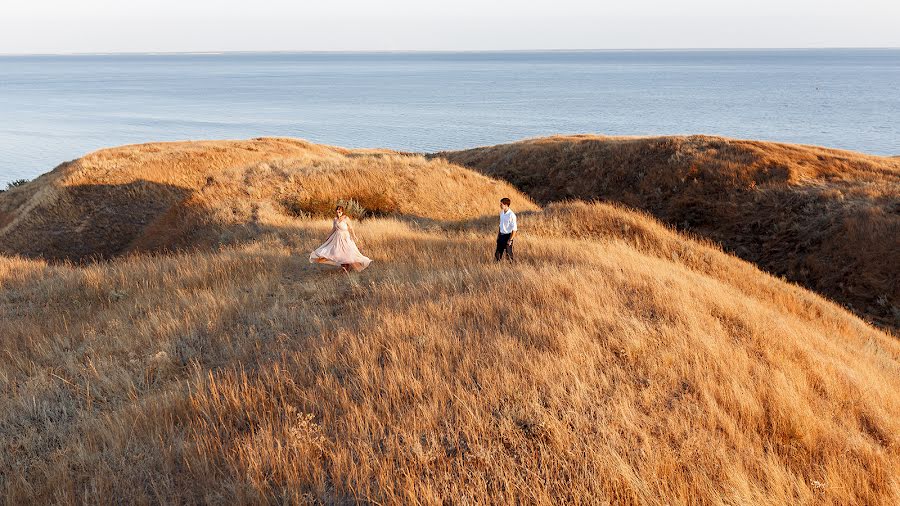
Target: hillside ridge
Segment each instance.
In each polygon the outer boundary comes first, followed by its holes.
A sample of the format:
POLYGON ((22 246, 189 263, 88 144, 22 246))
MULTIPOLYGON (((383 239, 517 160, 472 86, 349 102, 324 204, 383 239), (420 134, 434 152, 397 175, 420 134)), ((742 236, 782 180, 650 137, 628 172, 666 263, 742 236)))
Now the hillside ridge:
POLYGON ((535 206, 509 185, 447 163, 381 149, 348 149, 283 138, 259 138, 245 141, 199 141, 138 144, 100 150, 60 166, 30 183, 0 195, 0 252, 50 260, 87 261, 134 253, 214 246, 235 239, 234 234, 248 234, 245 224, 257 222, 259 213, 329 215, 336 201, 330 195, 357 202, 371 214, 407 215, 433 219, 466 217, 495 207, 484 192, 504 193, 517 199, 524 210, 535 206), (430 184, 441 178, 442 184, 430 184))
POLYGON ((530 139, 515 143, 431 154, 510 182, 540 203, 573 199, 613 201, 646 211, 679 229, 709 238, 735 254, 773 273, 813 289, 887 328, 900 329, 900 169, 900 160, 820 147, 704 136, 616 137, 581 135, 530 139))

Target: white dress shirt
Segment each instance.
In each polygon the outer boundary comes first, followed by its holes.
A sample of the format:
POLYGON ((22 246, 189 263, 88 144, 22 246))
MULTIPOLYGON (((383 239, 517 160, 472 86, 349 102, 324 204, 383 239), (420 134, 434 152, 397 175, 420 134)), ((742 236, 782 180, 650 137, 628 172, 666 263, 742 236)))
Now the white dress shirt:
POLYGON ((517 219, 515 214, 510 208, 504 212, 500 212, 500 225, 499 229, 501 234, 510 234, 514 231, 517 231, 517 219))

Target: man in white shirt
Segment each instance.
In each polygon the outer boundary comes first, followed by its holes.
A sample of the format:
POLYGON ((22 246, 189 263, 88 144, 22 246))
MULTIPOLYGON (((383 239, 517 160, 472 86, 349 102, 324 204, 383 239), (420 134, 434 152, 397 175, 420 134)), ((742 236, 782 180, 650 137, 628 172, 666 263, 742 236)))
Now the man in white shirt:
POLYGON ((513 250, 513 241, 517 231, 517 219, 515 214, 510 208, 511 202, 509 198, 502 198, 501 203, 500 222, 495 255, 495 260, 500 262, 505 251, 508 261, 514 261, 513 250))

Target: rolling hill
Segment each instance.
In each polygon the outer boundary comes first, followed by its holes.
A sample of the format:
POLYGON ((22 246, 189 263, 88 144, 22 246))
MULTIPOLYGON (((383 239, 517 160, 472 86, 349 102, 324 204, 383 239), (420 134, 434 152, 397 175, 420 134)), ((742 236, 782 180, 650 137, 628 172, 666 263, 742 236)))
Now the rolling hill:
POLYGON ((858 314, 896 332, 900 324, 900 160, 826 148, 704 136, 639 137, 608 137, 584 135, 550 137, 434 155, 510 182, 540 203, 573 199, 615 201, 646 211, 680 230, 695 233, 721 244, 724 249, 760 266, 764 270, 810 288, 842 304, 858 314))
POLYGON ((246 141, 213 141, 143 144, 103 150, 62 165, 29 184, 4 193, 0 203, 0 252, 44 259, 81 262, 133 253, 210 247, 261 231, 264 214, 323 217, 331 215, 337 196, 363 205, 370 214, 410 214, 442 219, 460 219, 494 206, 494 194, 505 192, 536 208, 508 185, 451 164, 379 150, 349 150, 292 139, 263 138, 246 141))
POLYGON ((374 150, 349 150, 287 139, 149 144, 103 150, 62 166, 23 186, 0 194, 0 391, 0 489, 6 502, 325 503, 355 502, 424 504, 477 502, 675 504, 896 504, 900 498, 900 341, 815 293, 773 276, 705 241, 678 232, 647 214, 609 203, 563 202, 540 206, 508 184, 440 159, 374 150), (307 263, 308 254, 331 228, 326 215, 335 201, 352 198, 366 208, 366 218, 356 222, 362 250, 375 261, 368 270, 351 275, 307 263), (492 262, 497 199, 511 196, 522 226, 516 265, 492 262))

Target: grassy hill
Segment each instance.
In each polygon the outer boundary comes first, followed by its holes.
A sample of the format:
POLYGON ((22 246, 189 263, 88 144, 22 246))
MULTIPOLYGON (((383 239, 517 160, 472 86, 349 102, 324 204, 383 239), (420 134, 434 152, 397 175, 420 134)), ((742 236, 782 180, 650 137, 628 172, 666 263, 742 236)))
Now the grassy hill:
POLYGON ((681 230, 698 233, 721 244, 727 250, 776 274, 823 294, 867 318, 894 331, 900 328, 900 165, 898 159, 816 147, 701 136, 675 137, 604 137, 588 135, 544 138, 437 155, 508 181, 542 203, 572 199, 616 201, 646 211, 681 230))
POLYGON ((483 502, 681 504, 896 504, 900 498, 900 342, 814 293, 770 275, 706 242, 680 234, 646 215, 613 204, 570 202, 538 207, 506 184, 444 161, 380 151, 347 150, 284 139, 154 144, 99 151, 1 195, 0 278, 0 489, 6 502, 306 502, 441 503, 483 502), (334 201, 353 197, 371 212, 356 224, 363 252, 375 260, 370 269, 352 276, 307 263, 308 253, 324 239, 331 224, 322 216, 334 201), (497 199, 510 195, 522 223, 517 265, 497 265, 492 261, 497 199))
POLYGON ((83 261, 134 253, 214 246, 259 233, 267 221, 264 215, 330 217, 337 199, 354 200, 374 215, 397 214, 442 219, 461 219, 494 207, 495 194, 507 192, 531 208, 536 208, 508 185, 445 162, 377 150, 350 150, 291 139, 266 138, 247 141, 218 141, 142 144, 99 151, 63 165, 33 182, 4 193, 0 203, 0 252, 54 260, 83 261))

